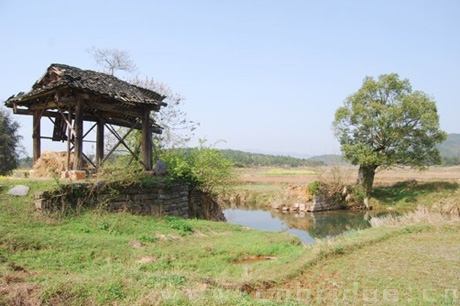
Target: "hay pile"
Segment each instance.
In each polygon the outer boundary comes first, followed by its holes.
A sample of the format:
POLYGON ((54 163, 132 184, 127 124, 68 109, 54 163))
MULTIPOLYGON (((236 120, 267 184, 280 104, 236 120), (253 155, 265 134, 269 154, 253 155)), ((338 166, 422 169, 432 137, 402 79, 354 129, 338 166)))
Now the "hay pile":
POLYGON ((454 194, 446 198, 441 199, 434 203, 432 207, 432 210, 443 214, 448 214, 458 216, 460 217, 460 190, 457 190, 454 194))
MULTIPOLYGON (((44 151, 41 155, 39 159, 35 163, 33 169, 30 174, 30 177, 36 178, 45 177, 52 177, 57 175, 60 176, 62 171, 65 171, 67 168, 67 152, 60 152, 44 151)), ((72 169, 73 167, 74 154, 73 151, 70 155, 70 163, 69 168, 72 169)))

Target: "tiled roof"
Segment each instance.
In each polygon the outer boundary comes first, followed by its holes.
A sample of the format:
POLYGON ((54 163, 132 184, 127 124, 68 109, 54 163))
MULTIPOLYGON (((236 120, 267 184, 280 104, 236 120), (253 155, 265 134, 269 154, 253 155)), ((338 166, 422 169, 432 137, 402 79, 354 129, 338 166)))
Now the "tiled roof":
POLYGON ((32 105, 36 97, 42 96, 52 92, 56 89, 63 88, 70 88, 77 92, 88 93, 102 97, 106 100, 114 103, 119 102, 123 104, 128 104, 132 106, 138 104, 149 104, 157 107, 166 106, 166 103, 162 102, 165 97, 154 91, 134 85, 107 74, 90 70, 84 70, 74 67, 62 64, 51 64, 44 75, 33 85, 32 90, 26 93, 21 93, 8 99, 4 104, 10 107, 15 103, 19 105, 32 105))

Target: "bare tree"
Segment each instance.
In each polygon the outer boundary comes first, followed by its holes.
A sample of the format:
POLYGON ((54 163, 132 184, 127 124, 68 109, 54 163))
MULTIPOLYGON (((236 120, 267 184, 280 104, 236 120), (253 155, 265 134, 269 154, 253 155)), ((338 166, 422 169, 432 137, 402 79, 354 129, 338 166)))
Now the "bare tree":
POLYGON ((124 50, 103 48, 103 49, 93 47, 87 51, 93 58, 98 66, 101 67, 103 72, 112 75, 118 70, 123 71, 130 73, 134 73, 138 70, 131 58, 129 52, 124 50))
MULTIPOLYGON (((156 81, 152 78, 141 79, 137 77, 126 80, 130 83, 156 92, 166 97, 164 101, 169 105, 160 109, 159 113, 152 112, 153 119, 164 128, 163 133, 155 136, 156 145, 163 148, 172 148, 185 145, 191 138, 195 129, 199 126, 199 123, 188 119, 186 113, 183 109, 184 103, 184 97, 174 91, 164 83, 156 81)), ((137 67, 131 59, 128 52, 116 49, 102 49, 94 47, 87 51, 93 58, 98 66, 102 68, 103 72, 114 75, 116 71, 124 71, 132 74, 137 71, 137 67)))
POLYGON ((160 113, 152 113, 156 122, 158 122, 164 129, 162 134, 156 136, 157 144, 164 148, 171 148, 184 145, 192 138, 196 129, 200 124, 187 118, 187 113, 183 110, 184 102, 184 97, 174 91, 167 85, 161 82, 156 81, 152 78, 147 78, 143 80, 137 78, 128 81, 133 84, 156 92, 167 97, 164 100, 169 106, 161 108, 160 113))

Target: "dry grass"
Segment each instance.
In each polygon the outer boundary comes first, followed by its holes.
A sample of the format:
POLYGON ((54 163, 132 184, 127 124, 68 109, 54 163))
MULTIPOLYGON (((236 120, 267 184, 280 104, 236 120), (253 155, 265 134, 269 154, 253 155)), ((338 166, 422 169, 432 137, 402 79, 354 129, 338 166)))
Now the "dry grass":
POLYGON ((394 215, 387 215, 383 217, 375 217, 370 220, 372 227, 388 226, 395 227, 408 226, 413 225, 436 226, 443 226, 451 224, 460 222, 460 216, 453 214, 447 214, 438 212, 434 212, 423 206, 418 206, 416 210, 412 211, 400 216, 394 215))
MULTIPOLYGON (((326 167, 312 167, 300 168, 290 174, 292 175, 271 173, 269 176, 265 174, 271 169, 262 167, 243 169, 239 170, 240 180, 241 183, 256 184, 284 184, 307 185, 320 177, 332 179, 338 175, 343 179, 345 184, 347 184, 355 182, 358 174, 358 168, 353 166, 330 166, 326 167)), ((375 186, 384 186, 393 184, 396 182, 413 180, 421 182, 441 181, 450 182, 459 182, 460 178, 460 166, 452 167, 432 167, 423 171, 416 170, 409 167, 395 167, 391 169, 378 171, 375 178, 375 186)))
POLYGON ((70 164, 68 168, 67 161, 67 152, 60 152, 44 151, 40 157, 34 165, 33 169, 31 172, 31 178, 50 177, 54 177, 57 173, 59 176, 61 172, 67 169, 72 169, 73 165, 73 156, 70 156, 70 164))
POLYGON ((434 211, 439 213, 452 215, 460 217, 460 190, 457 190, 452 196, 447 198, 441 199, 433 204, 432 209, 434 211))
POLYGON ((425 209, 419 209, 418 211, 403 217, 385 219, 379 227, 357 233, 355 237, 346 237, 324 242, 313 247, 327 255, 305 268, 303 274, 269 289, 260 289, 252 294, 256 298, 294 305, 458 305, 460 301, 460 234, 460 218, 433 213, 425 209), (375 236, 366 242, 355 244, 363 237, 375 236))

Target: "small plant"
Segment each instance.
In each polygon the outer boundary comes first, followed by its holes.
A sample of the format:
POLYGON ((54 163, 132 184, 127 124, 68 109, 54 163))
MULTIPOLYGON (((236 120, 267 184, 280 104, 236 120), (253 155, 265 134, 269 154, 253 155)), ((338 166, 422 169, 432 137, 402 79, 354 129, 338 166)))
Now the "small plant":
POLYGON ((110 225, 107 223, 102 221, 102 222, 99 223, 99 229, 106 231, 108 231, 110 229, 110 225))
POLYGON ((176 217, 172 217, 170 216, 166 218, 167 223, 169 224, 171 228, 177 230, 183 236, 193 233, 194 231, 191 225, 184 219, 176 217))
POLYGON ((146 234, 143 234, 139 235, 138 239, 143 242, 155 242, 159 240, 159 238, 157 237, 151 236, 146 234))
POLYGON ((108 298, 110 300, 120 300, 124 298, 125 297, 125 293, 124 293, 122 284, 118 283, 110 283, 105 287, 107 295, 106 298, 108 298))
POLYGON ((318 194, 320 189, 320 183, 317 181, 315 181, 311 183, 308 186, 308 190, 309 194, 314 195, 318 194))

